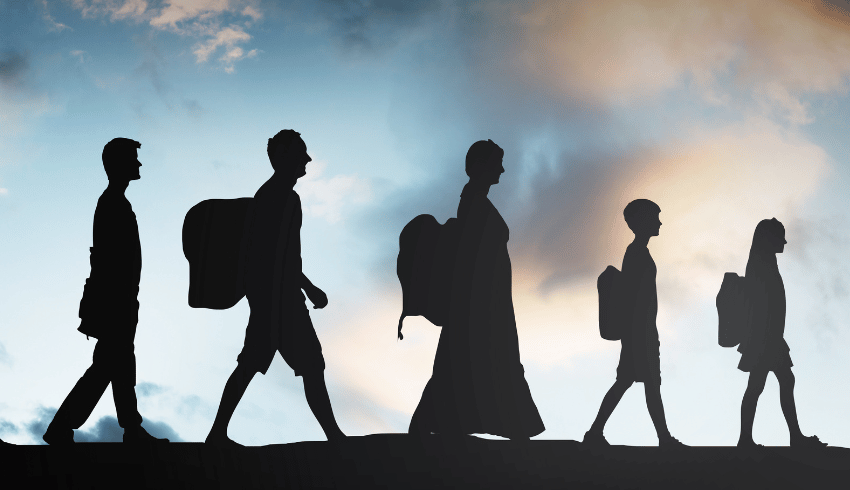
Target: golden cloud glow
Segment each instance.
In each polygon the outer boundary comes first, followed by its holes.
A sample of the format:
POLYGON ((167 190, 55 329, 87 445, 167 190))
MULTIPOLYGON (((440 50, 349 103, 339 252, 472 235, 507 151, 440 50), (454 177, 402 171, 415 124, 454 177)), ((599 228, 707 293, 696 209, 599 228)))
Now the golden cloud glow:
POLYGON ((566 94, 615 103, 625 102, 635 97, 651 96, 691 80, 702 92, 706 100, 722 103, 726 97, 717 86, 717 79, 729 75, 738 83, 775 96, 770 100, 797 121, 802 121, 796 102, 775 87, 780 86, 788 93, 845 91, 850 73, 850 17, 846 11, 820 1, 763 2, 755 0, 654 0, 619 2, 564 2, 557 0, 543 0, 518 17, 523 41, 518 55, 521 65, 553 88, 566 94))

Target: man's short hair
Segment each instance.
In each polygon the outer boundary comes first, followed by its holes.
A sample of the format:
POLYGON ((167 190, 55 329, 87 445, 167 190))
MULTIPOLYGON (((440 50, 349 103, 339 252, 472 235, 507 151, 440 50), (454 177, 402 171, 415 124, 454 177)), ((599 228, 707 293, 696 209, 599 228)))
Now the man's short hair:
POLYGON ((505 151, 492 141, 491 139, 474 142, 470 147, 466 156, 465 165, 466 174, 470 177, 479 176, 481 171, 486 169, 491 162, 491 157, 495 155, 503 156, 505 151))
POLYGON ((291 129, 284 129, 279 132, 273 137, 268 139, 267 150, 267 154, 271 164, 274 168, 274 163, 273 156, 279 149, 285 151, 298 139, 300 139, 300 133, 297 132, 291 129))
POLYGON ((110 140, 104 147, 102 153, 102 160, 105 172, 110 179, 116 169, 126 164, 128 160, 136 161, 136 157, 133 154, 134 150, 139 149, 141 144, 134 140, 120 137, 110 140))
POLYGON ((623 214, 629 228, 634 232, 636 224, 647 217, 652 217, 661 211, 659 206, 651 200, 645 199, 636 199, 628 204, 624 209, 623 214))

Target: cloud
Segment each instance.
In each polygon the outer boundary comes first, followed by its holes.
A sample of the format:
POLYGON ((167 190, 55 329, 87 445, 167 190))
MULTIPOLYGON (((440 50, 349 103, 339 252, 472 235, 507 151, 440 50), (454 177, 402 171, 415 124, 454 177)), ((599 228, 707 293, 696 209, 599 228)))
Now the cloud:
MULTIPOLYGON (((122 442, 124 429, 119 426, 116 416, 104 416, 99 419, 90 430, 75 430, 74 438, 76 442, 122 442)), ((24 428, 28 435, 40 445, 45 445, 42 437, 48 426, 55 416, 57 409, 40 406, 36 411, 36 418, 24 424, 24 428)), ((158 438, 167 438, 171 441, 178 442, 182 441, 178 434, 165 422, 143 420, 142 427, 152 435, 158 438)))
POLYGON ((20 88, 24 83, 25 77, 29 69, 29 58, 26 54, 15 51, 6 51, 0 55, 0 85, 8 88, 15 89, 20 88))
MULTIPOLYGON (((226 0, 167 0, 167 4, 151 21, 151 25, 160 27, 167 26, 177 30, 180 24, 195 20, 202 20, 211 18, 226 12, 240 11, 239 6, 245 2, 226 0)), ((247 10, 247 15, 253 18, 260 12, 250 5, 242 9, 242 13, 247 10)))
MULTIPOLYGON (((99 419, 92 428, 86 431, 76 430, 74 437, 76 442, 123 442, 124 429, 120 426, 116 417, 112 416, 104 416, 99 419)), ((173 442, 179 442, 183 440, 178 435, 166 422, 159 422, 143 420, 142 427, 151 435, 158 438, 166 438, 173 442)))
POLYGON ((203 115, 205 111, 204 109, 198 101, 194 99, 183 99, 183 107, 187 114, 193 117, 199 117, 203 115))
POLYGON ((361 51, 369 51, 393 46, 401 39, 422 23, 428 15, 436 13, 442 8, 443 2, 436 0, 322 0, 316 5, 323 16, 330 22, 333 36, 346 48, 361 51))
POLYGON ((19 431, 18 427, 13 423, 9 421, 4 419, 0 419, 0 435, 4 435, 17 434, 19 431))
POLYGON ((309 215, 323 218, 330 223, 335 223, 339 221, 344 213, 350 210, 353 205, 364 204, 370 201, 372 197, 371 187, 367 181, 354 175, 336 175, 327 179, 321 178, 327 166, 326 162, 317 161, 309 163, 307 175, 299 180, 297 191, 301 197, 304 211, 309 215))
POLYGON ((40 406, 36 410, 36 417, 28 422, 24 423, 24 429, 29 436, 39 445, 46 445, 42 438, 49 424, 57 412, 57 408, 40 406))
POLYGON ((84 50, 72 50, 68 53, 72 56, 75 57, 79 60, 80 63, 84 63, 88 55, 84 50))
POLYGON ((3 131, 0 135, 0 146, 2 146, 4 137, 8 138, 16 135, 30 123, 51 109, 48 97, 32 80, 32 71, 30 65, 30 57, 28 53, 13 50, 9 50, 0 54, 0 127, 3 131))
MULTIPOLYGON (((541 170, 532 182, 533 198, 523 212, 513 215, 514 222, 523 224, 512 232, 512 247, 520 275, 537 276, 544 292, 573 280, 598 274, 610 262, 619 267, 622 252, 632 236, 622 220, 622 209, 634 198, 648 198, 659 204, 662 210, 662 234, 651 244, 660 272, 665 265, 669 271, 688 271, 689 277, 681 286, 684 292, 710 293, 725 270, 741 269, 755 224, 765 217, 790 215, 812 197, 832 168, 824 150, 793 131, 786 130, 766 118, 755 117, 742 122, 711 130, 693 129, 688 137, 651 148, 637 148, 624 154, 599 155, 586 159, 564 154, 556 172, 541 170)), ((659 277, 680 275, 660 273, 659 277)))
POLYGON ((148 2, 144 0, 71 0, 72 6, 81 11, 81 15, 85 18, 93 18, 101 16, 108 16, 112 21, 125 20, 132 20, 138 22, 146 20, 152 13, 148 9, 148 2))
POLYGON ((801 94, 846 92, 850 66, 850 16, 845 9, 836 8, 840 2, 787 1, 766 3, 754 0, 698 0, 687 2, 664 0, 621 2, 564 2, 549 0, 536 3, 524 12, 516 12, 523 45, 515 54, 517 62, 549 86, 567 96, 588 97, 608 103, 618 103, 656 95, 689 81, 708 98, 722 100, 719 81, 729 79, 754 90, 764 102, 777 105, 794 124, 811 121, 798 99, 801 94))
MULTIPOLYGON (((11 355, 7 351, 3 343, 0 343, 0 364, 10 367, 13 365, 13 360, 11 355)), ((6 189, 0 187, 0 196, 6 195, 6 189)))
POLYGON ((193 52, 198 64, 206 63, 214 53, 221 49, 224 53, 218 59, 223 70, 228 73, 235 73, 235 63, 245 58, 255 57, 258 53, 257 49, 246 50, 239 45, 247 43, 252 37, 245 31, 264 17, 257 0, 166 0, 160 5, 152 5, 144 0, 72 0, 74 5, 84 17, 108 16, 112 21, 123 21, 144 22, 157 30, 167 30, 178 34, 203 39, 195 45, 193 52))
POLYGON ((251 39, 250 35, 246 33, 242 27, 237 25, 232 25, 219 30, 211 37, 205 41, 198 43, 193 51, 199 64, 207 61, 211 54, 219 50, 219 48, 224 48, 224 53, 219 60, 227 73, 235 73, 234 63, 242 59, 255 57, 258 54, 256 49, 250 51, 246 53, 238 44, 244 43, 251 39))
POLYGON ((167 388, 157 384, 149 382, 142 382, 137 384, 135 389, 139 396, 144 397, 149 397, 161 394, 167 390, 167 388))
POLYGON ((53 17, 49 9, 49 5, 47 0, 41 0, 40 3, 42 11, 42 18, 46 24, 49 31, 56 32, 61 32, 66 29, 73 30, 68 26, 64 24, 57 22, 53 17))
MULTIPOLYGON (((9 192, 7 188, 0 188, 0 196, 6 196, 10 193, 9 192)), ((1 355, 0 357, 2 357, 1 355)))

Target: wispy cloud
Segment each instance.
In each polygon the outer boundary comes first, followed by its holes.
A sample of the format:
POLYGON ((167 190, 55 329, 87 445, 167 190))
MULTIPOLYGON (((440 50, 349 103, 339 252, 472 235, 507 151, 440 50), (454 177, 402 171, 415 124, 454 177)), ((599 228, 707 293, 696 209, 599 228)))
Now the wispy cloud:
MULTIPOLYGON (((0 365, 5 365, 9 367, 13 366, 13 360, 11 356, 6 349, 2 342, 0 342, 0 365)), ((0 196, 4 196, 9 192, 4 188, 0 188, 0 196)))
POLYGON ((61 32, 65 30, 73 30, 68 26, 59 22, 57 22, 50 12, 50 8, 48 0, 40 0, 41 11, 42 13, 42 18, 47 26, 49 31, 56 32, 61 32))
POLYGON ((84 50, 72 50, 68 53, 73 57, 77 58, 80 63, 84 63, 88 55, 87 54, 84 50))
POLYGON ((245 58, 253 58, 258 54, 256 49, 246 52, 238 45, 246 42, 250 40, 251 36, 245 32, 241 26, 236 25, 233 25, 217 30, 213 36, 202 42, 198 43, 193 51, 196 57, 198 63, 206 62, 212 54, 223 48, 224 53, 219 59, 224 69, 227 73, 235 73, 234 63, 245 58))
POLYGON ((72 0, 72 5, 78 9, 84 17, 107 17, 114 21, 127 21, 137 23, 145 23, 157 30, 166 30, 181 35, 200 39, 193 50, 197 63, 201 64, 209 61, 215 53, 221 51, 222 55, 216 58, 223 70, 228 73, 235 73, 235 63, 243 59, 257 56, 258 49, 245 50, 242 46, 250 41, 252 37, 246 31, 264 17, 258 0, 166 0, 161 4, 153 5, 145 0, 72 0))
POLYGON ((350 210, 352 205, 368 203, 372 197, 372 192, 368 181, 354 175, 335 175, 329 178, 323 178, 327 163, 320 161, 309 163, 307 175, 298 181, 297 190, 302 199, 304 212, 312 216, 323 218, 330 223, 335 223, 339 221, 346 210, 350 210))

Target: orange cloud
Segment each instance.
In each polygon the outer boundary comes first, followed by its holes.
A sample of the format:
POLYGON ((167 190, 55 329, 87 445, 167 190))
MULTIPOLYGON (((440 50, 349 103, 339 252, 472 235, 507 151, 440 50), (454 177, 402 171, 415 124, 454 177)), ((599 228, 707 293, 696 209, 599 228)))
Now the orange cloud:
POLYGON ((759 220, 774 217, 787 223, 798 217, 832 167, 823 148, 763 117, 755 117, 715 130, 692 129, 687 137, 658 148, 642 150, 619 161, 601 162, 595 175, 582 165, 556 178, 548 176, 535 180, 537 204, 525 215, 517 218, 510 245, 514 267, 514 297, 519 322, 531 343, 540 345, 529 353, 544 365, 565 361, 569 355, 559 356, 547 339, 557 335, 572 336, 566 351, 599 349, 591 343, 579 347, 570 344, 587 333, 596 337, 596 277, 609 263, 619 268, 626 247, 633 237, 622 218, 622 210, 632 199, 649 198, 661 206, 661 235, 650 242, 650 249, 657 264, 660 308, 659 327, 663 329, 665 324, 694 303, 713 299, 725 271, 743 273, 753 231, 759 220), (540 296, 541 284, 547 295, 540 296))
POLYGON ((807 115, 800 116, 799 102, 788 95, 806 92, 827 93, 846 90, 850 67, 850 16, 846 10, 821 1, 762 2, 755 0, 652 0, 621 2, 564 2, 556 0, 542 0, 517 17, 522 41, 517 56, 521 66, 555 89, 571 96, 585 97, 610 103, 622 103, 634 98, 655 95, 690 80, 701 89, 706 100, 721 102, 726 98, 716 83, 719 78, 729 76, 742 85, 774 96, 765 98, 782 111, 790 111, 792 121, 805 122, 807 115))

